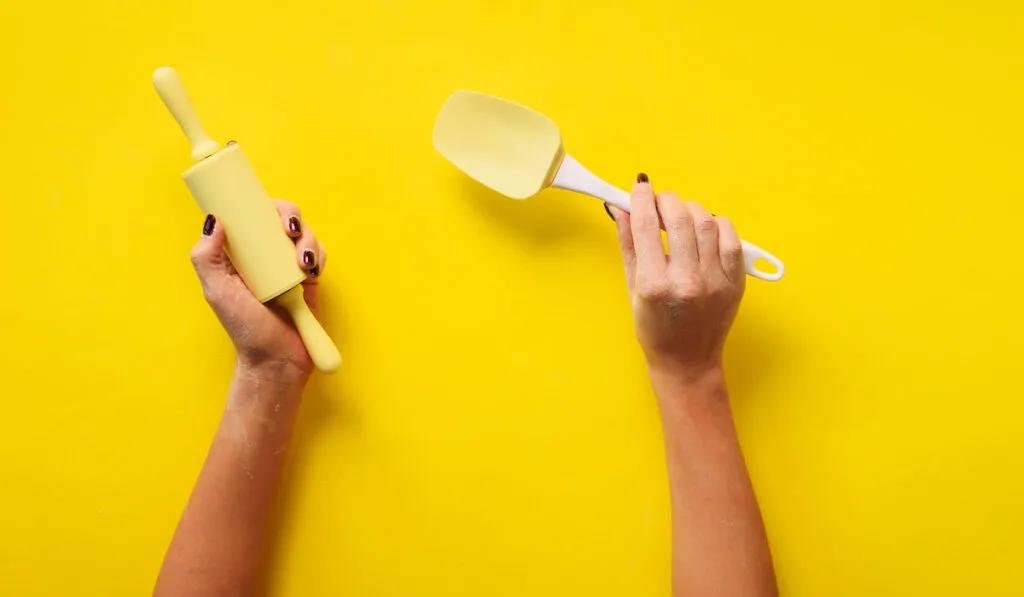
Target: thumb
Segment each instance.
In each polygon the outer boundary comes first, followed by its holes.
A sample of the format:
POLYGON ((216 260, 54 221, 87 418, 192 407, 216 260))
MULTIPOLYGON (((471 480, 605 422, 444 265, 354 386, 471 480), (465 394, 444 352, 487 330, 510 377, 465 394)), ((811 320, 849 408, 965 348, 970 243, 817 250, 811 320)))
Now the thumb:
POLYGON ((217 221, 215 216, 211 214, 206 217, 202 235, 190 252, 190 258, 208 299, 217 296, 221 287, 229 280, 231 271, 230 261, 224 250, 225 236, 224 228, 217 221))

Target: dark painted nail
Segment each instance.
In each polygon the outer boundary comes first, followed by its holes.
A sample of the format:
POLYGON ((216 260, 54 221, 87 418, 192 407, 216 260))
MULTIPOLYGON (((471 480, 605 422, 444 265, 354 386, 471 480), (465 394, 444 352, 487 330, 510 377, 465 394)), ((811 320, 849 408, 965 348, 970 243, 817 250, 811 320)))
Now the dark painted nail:
POLYGON ((609 217, 614 221, 615 221, 615 217, 614 216, 610 210, 610 208, 609 204, 605 203, 603 204, 604 208, 609 217))
POLYGON ((214 230, 216 222, 215 216, 209 213, 206 217, 203 227, 203 235, 210 236, 214 230))
POLYGON ((290 216, 288 220, 288 227, 290 231, 295 234, 301 234, 301 227, 300 220, 295 216, 290 216))
POLYGON ((302 259, 303 263, 307 266, 313 266, 315 262, 315 255, 313 251, 309 249, 305 249, 303 252, 302 259))
POLYGON ((318 277, 320 273, 319 266, 315 266, 309 271, 309 275, 312 277, 318 277))
POLYGON ((637 175, 636 179, 638 183, 648 183, 649 181, 648 175, 642 172, 637 175))

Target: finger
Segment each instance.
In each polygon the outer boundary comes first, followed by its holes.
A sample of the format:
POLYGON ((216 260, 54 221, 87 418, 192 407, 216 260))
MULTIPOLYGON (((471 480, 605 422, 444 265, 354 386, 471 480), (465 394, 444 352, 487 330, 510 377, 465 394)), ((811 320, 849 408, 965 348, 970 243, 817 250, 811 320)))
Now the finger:
POLYGON ((696 270, 698 263, 698 255, 692 215, 677 195, 671 192, 662 192, 657 195, 657 205, 665 226, 670 256, 670 263, 673 268, 688 271, 696 270))
POLYGON ((321 270, 319 260, 320 256, 319 251, 319 244, 313 231, 310 227, 304 225, 302 235, 295 241, 298 261, 301 268, 306 271, 314 278, 318 276, 321 270))
POLYGON ((326 251, 322 243, 317 242, 315 265, 307 271, 309 275, 304 283, 316 284, 322 275, 326 265, 326 251))
POLYGON ((302 222, 300 209, 292 203, 281 199, 273 199, 274 203, 277 210, 282 219, 286 233, 293 239, 299 238, 302 234, 302 222))
POLYGON ((732 222, 726 217, 719 216, 715 218, 718 225, 718 250, 722 268, 726 276, 731 282, 739 284, 745 282, 745 267, 741 240, 732 222))
POLYGON ((618 239, 623 259, 629 293, 633 294, 636 271, 636 262, 637 258, 634 245, 629 213, 606 203, 605 209, 615 222, 616 226, 618 239))
POLYGON ((642 173, 638 175, 631 194, 631 202, 632 212, 630 216, 631 229, 636 257, 636 275, 654 280, 662 276, 666 266, 666 258, 662 242, 659 221, 659 216, 652 187, 646 174, 642 173))
POLYGON ((229 282, 234 270, 224 249, 224 245, 226 236, 224 228, 218 222, 215 216, 211 214, 205 218, 202 235, 190 252, 191 261, 203 287, 204 293, 209 300, 213 300, 220 295, 220 290, 229 282))
POLYGON ((690 201, 684 204, 689 211, 694 222, 693 227, 696 237, 696 243, 699 261, 701 265, 701 270, 705 272, 712 271, 717 272, 721 269, 719 255, 718 225, 713 216, 699 203, 690 201))
POLYGON ((317 252, 318 254, 318 258, 319 274, 322 275, 325 268, 326 267, 327 255, 326 249, 322 243, 318 242, 318 248, 317 252))
MULTIPOLYGON (((303 280, 302 285, 304 289, 304 297, 307 304, 316 316, 318 315, 319 301, 319 276, 314 276, 310 274, 303 280)), ((323 268, 317 264, 316 268, 323 268)))

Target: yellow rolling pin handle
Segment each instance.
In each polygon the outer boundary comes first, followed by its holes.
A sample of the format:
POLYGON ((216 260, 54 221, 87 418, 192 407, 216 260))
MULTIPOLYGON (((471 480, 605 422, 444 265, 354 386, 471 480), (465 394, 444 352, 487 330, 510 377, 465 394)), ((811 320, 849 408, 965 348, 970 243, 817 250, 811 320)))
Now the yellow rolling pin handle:
POLYGON ((206 133, 191 102, 181 79, 174 69, 165 66, 157 69, 153 75, 153 82, 160 97, 185 134, 192 148, 191 158, 197 163, 220 150, 221 145, 206 133))
POLYGON ((317 369, 325 373, 332 373, 338 370, 342 359, 338 350, 306 303, 304 297, 303 285, 299 284, 288 290, 274 299, 277 303, 288 311, 298 331, 309 354, 317 369))

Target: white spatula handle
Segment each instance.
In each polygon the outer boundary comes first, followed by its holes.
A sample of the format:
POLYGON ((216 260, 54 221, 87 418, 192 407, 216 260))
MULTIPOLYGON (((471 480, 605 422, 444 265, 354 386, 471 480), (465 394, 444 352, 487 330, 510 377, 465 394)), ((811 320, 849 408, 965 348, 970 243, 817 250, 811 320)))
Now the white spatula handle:
MULTIPOLYGON (((571 156, 566 154, 551 186, 580 193, 597 198, 630 213, 631 211, 629 194, 607 183, 589 171, 571 156)), ((777 281, 784 275, 784 265, 778 258, 766 251, 746 241, 742 241, 746 273, 754 277, 768 281, 777 281), (773 272, 768 272, 757 269, 755 265, 758 260, 765 260, 777 269, 773 272)))

